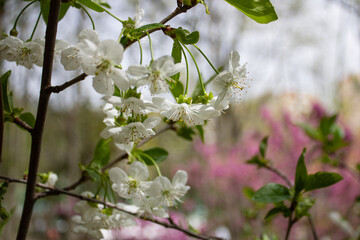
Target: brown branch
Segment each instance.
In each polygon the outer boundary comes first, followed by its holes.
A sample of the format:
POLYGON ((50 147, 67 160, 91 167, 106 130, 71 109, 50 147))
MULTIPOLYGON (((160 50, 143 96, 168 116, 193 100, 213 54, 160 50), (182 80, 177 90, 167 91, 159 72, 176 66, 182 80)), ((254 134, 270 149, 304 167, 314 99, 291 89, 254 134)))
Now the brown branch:
POLYGON ((32 133, 33 129, 31 126, 30 126, 25 122, 18 117, 15 117, 13 120, 14 123, 20 127, 26 130, 30 133, 32 133))
MULTIPOLYGON (((73 197, 82 200, 90 202, 102 204, 103 205, 123 212, 146 221, 152 222, 165 227, 175 229, 184 233, 189 236, 199 239, 208 240, 214 239, 215 240, 222 240, 222 238, 200 235, 193 232, 175 224, 171 219, 169 223, 161 220, 155 219, 151 217, 146 214, 139 214, 135 212, 131 212, 116 206, 115 204, 91 198, 57 188, 47 186, 46 184, 36 183, 36 186, 50 191, 54 194, 51 195, 61 195, 61 194, 73 197)), ((13 182, 18 183, 27 184, 26 180, 19 179, 15 179, 0 175, 0 179, 3 179, 9 182, 13 182)), ((38 198, 44 197, 43 193, 38 194, 38 198)))
POLYGON ((69 81, 64 83, 65 84, 54 86, 50 86, 46 88, 46 90, 52 93, 58 93, 75 84, 83 80, 87 77, 87 74, 83 73, 81 74, 69 81))
POLYGON ((2 153, 3 141, 4 125, 4 108, 3 103, 2 88, 2 84, 0 81, 0 165, 2 161, 2 153))
POLYGON ((48 104, 51 92, 46 91, 47 87, 51 86, 51 78, 53 65, 54 51, 57 29, 60 4, 60 0, 51 0, 49 12, 48 23, 46 30, 42 77, 40 93, 34 130, 32 132, 32 140, 28 176, 28 183, 26 187, 25 201, 18 231, 17 240, 25 240, 26 238, 32 214, 33 207, 36 200, 35 192, 37 173, 39 164, 41 148, 42 138, 45 122, 48 104))
MULTIPOLYGON (((182 13, 184 13, 188 10, 194 6, 181 5, 183 6, 178 6, 174 11, 159 22, 159 23, 164 24, 166 23, 178 15, 182 13)), ((138 41, 138 39, 127 42, 128 43, 124 46, 125 50, 127 48, 134 43, 138 41)), ((150 34, 154 32, 163 29, 161 28, 156 28, 148 31, 149 35, 150 34)), ((138 38, 140 39, 148 35, 145 33, 138 38)))

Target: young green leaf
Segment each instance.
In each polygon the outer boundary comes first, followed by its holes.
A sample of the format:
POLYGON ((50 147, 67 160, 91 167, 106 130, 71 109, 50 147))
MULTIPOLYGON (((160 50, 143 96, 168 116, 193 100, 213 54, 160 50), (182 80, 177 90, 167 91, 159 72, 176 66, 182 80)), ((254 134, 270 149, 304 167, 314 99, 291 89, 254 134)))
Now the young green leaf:
POLYGON ((97 12, 102 12, 106 10, 99 4, 91 0, 77 0, 77 2, 97 12))
POLYGON ((294 185, 295 191, 295 196, 297 196, 304 188, 306 183, 307 175, 307 171, 305 163, 305 156, 306 148, 304 148, 302 153, 299 158, 297 164, 295 178, 295 187, 294 185))
MULTIPOLYGON (((46 24, 48 23, 48 18, 50 7, 50 0, 40 0, 40 4, 42 16, 46 24)), ((59 13, 58 21, 60 21, 66 14, 70 6, 71 6, 69 2, 65 3, 66 2, 61 2, 59 13)))
POLYGON ((7 91, 8 85, 8 80, 11 74, 11 71, 7 71, 7 72, 3 74, 0 78, 1 82, 2 92, 3 103, 4 111, 5 111, 11 114, 13 106, 12 105, 12 95, 10 94, 8 94, 8 89, 7 91))
POLYGON ((304 216, 309 216, 309 214, 308 212, 313 205, 315 204, 315 200, 311 198, 307 197, 300 199, 300 200, 297 205, 295 211, 295 216, 298 220, 299 219, 304 216))
POLYGON ((338 115, 334 115, 330 117, 324 117, 321 119, 319 128, 324 138, 331 132, 331 130, 334 126, 337 116, 338 115))
POLYGON ((90 166, 96 168, 96 169, 100 169, 104 166, 109 162, 111 153, 109 145, 109 142, 112 140, 110 139, 100 139, 95 148, 93 158, 90 164, 90 166))
POLYGON ((202 125, 197 125, 194 127, 198 130, 199 134, 200 137, 203 143, 205 143, 204 136, 204 130, 202 125))
POLYGON ((257 202, 268 203, 278 202, 291 199, 291 195, 288 188, 280 184, 274 183, 269 183, 261 188, 257 191, 255 193, 252 199, 257 202))
POLYGON ((266 137, 264 137, 261 142, 259 147, 259 151, 262 157, 265 158, 267 148, 268 142, 268 136, 266 137))
POLYGON ((175 64, 176 63, 180 63, 182 58, 182 48, 178 40, 174 39, 174 41, 171 55, 174 59, 175 64))
POLYGON ((168 153, 165 149, 161 148, 152 148, 144 151, 137 149, 135 150, 134 155, 139 154, 142 161, 143 161, 149 166, 154 165, 153 161, 155 161, 157 164, 163 161, 168 157, 168 153))
POLYGON ((255 192, 251 187, 245 186, 243 189, 243 193, 247 198, 252 199, 255 193, 255 192))
POLYGON ((254 20, 259 23, 269 23, 269 22, 277 20, 278 18, 273 6, 269 0, 224 0, 242 12, 250 18, 254 20))
POLYGON ((185 126, 184 126, 177 128, 177 135, 187 140, 192 141, 193 137, 192 135, 195 135, 195 130, 194 132, 193 128, 185 126))
POLYGON ((318 173, 308 175, 307 178, 306 182, 305 187, 304 186, 305 191, 312 191, 316 189, 323 188, 330 186, 338 182, 344 178, 340 175, 336 173, 326 172, 316 172, 318 173))
POLYGON ((28 112, 22 114, 18 117, 31 127, 34 128, 35 124, 35 118, 32 113, 28 112))
POLYGON ((312 127, 312 126, 305 124, 299 124, 299 125, 309 137, 315 140, 321 140, 322 138, 322 136, 319 130, 315 128, 312 127))
POLYGON ((177 76, 180 76, 179 72, 177 75, 176 73, 176 75, 172 77, 175 81, 175 83, 170 82, 170 90, 175 99, 177 98, 184 93, 184 87, 182 83, 182 82, 179 81, 177 76))
POLYGON ((269 211, 266 215, 264 219, 266 220, 269 219, 269 218, 274 216, 278 214, 283 212, 284 210, 285 209, 280 207, 276 207, 274 208, 273 208, 270 210, 269 211))

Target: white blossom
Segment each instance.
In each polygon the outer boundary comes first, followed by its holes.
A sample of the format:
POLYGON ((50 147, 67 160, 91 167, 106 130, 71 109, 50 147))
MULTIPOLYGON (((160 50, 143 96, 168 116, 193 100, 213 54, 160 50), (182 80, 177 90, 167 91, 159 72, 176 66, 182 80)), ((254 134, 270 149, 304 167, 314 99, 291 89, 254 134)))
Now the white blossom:
POLYGON ((140 87, 138 86, 148 85, 150 88, 150 93, 155 94, 164 93, 169 91, 169 87, 167 81, 170 81, 172 76, 180 72, 183 67, 181 63, 174 64, 174 59, 170 56, 162 56, 151 63, 149 67, 147 67, 140 65, 136 65, 128 67, 127 73, 132 77, 135 82, 135 86, 140 87))
POLYGON ((161 204, 168 207, 176 205, 176 201, 181 202, 181 198, 186 194, 190 187, 186 185, 188 177, 187 173, 183 170, 179 170, 173 178, 172 182, 167 178, 163 176, 158 176, 153 182, 151 186, 147 191, 149 195, 153 197, 158 198, 161 204))
POLYGON ((43 62, 43 47, 39 43, 32 41, 28 42, 24 42, 18 38, 11 36, 9 36, 4 39, 0 41, 0 56, 8 61, 13 61, 20 65, 32 70, 34 64, 38 66, 42 66, 43 62))
POLYGON ((48 174, 48 178, 46 182, 45 181, 45 185, 49 186, 50 187, 54 187, 57 181, 58 181, 58 177, 57 174, 56 174, 52 172, 51 172, 48 174))
POLYGON ((216 101, 218 105, 223 101, 234 100, 232 101, 238 102, 241 98, 241 93, 243 89, 247 87, 246 82, 247 79, 246 74, 247 74, 246 69, 246 65, 240 65, 240 56, 238 52, 232 51, 230 55, 229 66, 229 70, 224 71, 219 74, 213 81, 213 85, 215 92, 219 94, 216 101))
POLYGON ((112 187, 113 190, 118 193, 119 196, 126 199, 131 199, 132 203, 138 206, 141 206, 146 197, 145 192, 150 186, 151 182, 147 181, 149 176, 148 168, 143 164, 135 160, 129 167, 128 174, 120 168, 116 167, 109 170, 109 176, 111 181, 113 182, 112 187))

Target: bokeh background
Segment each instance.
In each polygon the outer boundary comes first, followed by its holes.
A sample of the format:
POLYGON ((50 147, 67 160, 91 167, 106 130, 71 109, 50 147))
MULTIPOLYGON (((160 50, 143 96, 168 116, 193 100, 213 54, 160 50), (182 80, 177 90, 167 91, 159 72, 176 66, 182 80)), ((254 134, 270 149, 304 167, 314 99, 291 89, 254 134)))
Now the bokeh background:
MULTIPOLYGON (((299 124, 306 123, 316 127, 322 117, 338 114, 337 122, 343 131, 349 144, 342 152, 341 159, 348 168, 331 167, 319 161, 321 153, 314 150, 306 159, 310 173, 320 170, 339 171, 345 179, 331 188, 313 193, 317 201, 311 212, 321 240, 359 239, 360 205, 355 201, 360 194, 359 174, 355 166, 360 163, 360 118, 358 104, 360 100, 360 2, 356 0, 314 0, 272 1, 279 18, 276 22, 263 25, 256 23, 223 1, 208 1, 210 15, 205 14, 204 6, 200 5, 168 22, 172 26, 200 32, 200 40, 198 44, 212 61, 215 66, 227 66, 230 50, 237 50, 240 54, 242 63, 247 63, 250 87, 239 104, 233 105, 218 119, 210 121, 205 128, 205 144, 197 137, 193 142, 178 138, 174 132, 166 132, 142 147, 160 146, 168 150, 169 158, 160 165, 164 174, 171 177, 179 168, 188 171, 191 189, 183 204, 173 211, 172 217, 184 225, 189 225, 198 230, 232 239, 254 239, 264 233, 282 239, 286 228, 286 221, 280 216, 264 221, 269 206, 254 203, 244 193, 244 189, 256 189, 269 182, 283 182, 270 172, 244 163, 257 152, 259 143, 264 136, 269 136, 269 157, 277 167, 293 179, 296 163, 303 147, 316 149, 316 143, 305 134, 299 124)), ((93 151, 103 127, 100 96, 91 88, 91 77, 84 81, 52 97, 46 123, 40 166, 40 172, 53 171, 59 175, 58 188, 76 181, 81 174, 77 163, 87 164, 92 158, 93 151)), ((74 199, 62 196, 39 200, 36 204, 28 239, 88 239, 71 233, 74 199)), ((30 146, 30 136, 13 124, 6 123, 2 161, 0 167, 0 174, 21 179, 27 168, 30 146)), ((11 69, 10 88, 14 92, 15 104, 35 114, 40 80, 41 68, 29 70, 1 60, 1 73, 11 69)), ((143 24, 157 22, 176 8, 176 1, 161 0, 155 1, 109 1, 112 13, 123 19, 134 16, 139 8, 145 9, 143 24)), ((2 204, 13 213, 10 220, 1 230, 0 239, 15 239, 26 187, 18 184, 11 184, 2 204)), ((186 239, 185 235, 140 221, 139 226, 106 235, 108 239, 186 239)), ((79 30, 91 27, 91 23, 85 14, 72 8, 59 24, 58 37, 75 44, 79 30)), ((27 2, 16 0, 0 0, 0 31, 7 33, 11 29, 17 15, 27 2)), ((117 38, 121 30, 121 24, 107 15, 91 12, 101 39, 117 38)), ((29 37, 40 9, 33 7, 22 16, 18 25, 19 37, 25 40, 29 37)), ((157 32, 152 35, 155 58, 171 53, 172 40, 157 32)), ((308 222, 304 218, 293 228, 292 239, 312 239, 308 222)), ((81 72, 66 72, 56 60, 53 83, 60 84, 69 80, 81 72)), ((139 49, 135 44, 125 52, 122 65, 126 67, 139 61, 139 49)), ((214 75, 205 60, 194 50, 205 79, 214 75)), ((148 40, 142 39, 145 63, 150 60, 148 40)), ((45 23, 41 21, 35 37, 44 37, 45 23)), ((75 190, 79 193, 95 187, 90 182, 75 190)), ((113 147, 112 160, 122 153, 113 147)), ((196 80, 195 67, 191 65, 194 76, 196 80)))

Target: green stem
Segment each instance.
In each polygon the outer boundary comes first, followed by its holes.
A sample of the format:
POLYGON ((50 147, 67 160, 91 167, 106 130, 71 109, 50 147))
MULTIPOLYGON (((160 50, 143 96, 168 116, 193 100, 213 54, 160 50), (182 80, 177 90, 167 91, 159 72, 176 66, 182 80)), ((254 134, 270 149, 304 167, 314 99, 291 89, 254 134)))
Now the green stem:
POLYGON ((32 41, 33 37, 38 25, 42 12, 41 13, 41 10, 39 14, 35 25, 31 35, 29 41, 32 41))
POLYGON ((142 65, 143 57, 143 52, 141 43, 139 39, 136 41, 138 41, 140 52, 140 65, 142 65))
POLYGON ((148 37, 149 41, 150 48, 151 58, 151 64, 154 60, 153 51, 152 43, 150 35, 147 31, 145 31, 148 37))
POLYGON ((211 62, 207 57, 203 51, 197 46, 194 44, 193 45, 203 56, 207 61, 209 64, 218 75, 219 73, 219 71, 215 68, 211 62))
POLYGON ((186 96, 188 92, 189 80, 189 66, 186 54, 184 50, 182 45, 180 44, 183 55, 185 60, 186 68, 186 84, 185 91, 184 95, 186 96))
MULTIPOLYGON (((103 7, 104 11, 117 20, 122 23, 124 23, 124 21, 122 21, 122 20, 118 18, 110 12, 104 8, 103 7)), ((102 5, 96 4, 100 6, 102 5)))
POLYGON ((155 167, 157 171, 159 176, 162 176, 161 172, 155 160, 149 155, 143 152, 142 153, 143 155, 149 158, 155 167))
POLYGON ((206 92, 202 78, 200 71, 200 70, 196 61, 193 55, 190 50, 186 47, 186 45, 181 43, 183 46, 188 52, 193 60, 197 70, 199 77, 200 84, 203 92, 204 95, 206 92))
POLYGON ((90 14, 83 5, 80 5, 81 7, 85 12, 89 18, 92 24, 92 27, 94 31, 95 29, 95 25, 93 20, 90 14))
POLYGON ((38 1, 36 0, 35 0, 31 2, 24 7, 19 14, 16 19, 14 25, 12 29, 16 29, 17 23, 20 17, 25 10, 31 5, 36 2, 38 1))

